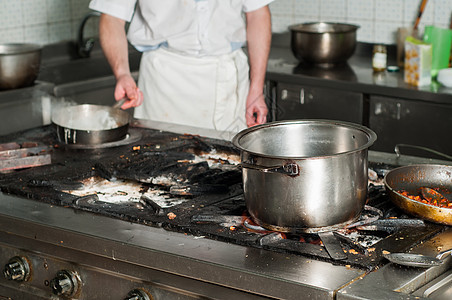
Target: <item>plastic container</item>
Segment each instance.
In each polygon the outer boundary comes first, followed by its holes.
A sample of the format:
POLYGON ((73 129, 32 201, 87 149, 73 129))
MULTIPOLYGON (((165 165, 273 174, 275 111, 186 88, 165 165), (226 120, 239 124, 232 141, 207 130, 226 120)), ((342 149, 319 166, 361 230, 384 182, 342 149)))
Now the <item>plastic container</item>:
POLYGON ((439 70, 437 78, 437 81, 443 85, 447 87, 452 87, 452 68, 446 68, 448 69, 443 69, 439 70))
POLYGON ((425 29, 423 38, 424 42, 428 43, 432 45, 432 64, 431 75, 434 79, 438 74, 439 70, 444 69, 449 67, 449 59, 451 51, 452 35, 452 30, 450 29, 442 28, 434 26, 426 26, 425 29))

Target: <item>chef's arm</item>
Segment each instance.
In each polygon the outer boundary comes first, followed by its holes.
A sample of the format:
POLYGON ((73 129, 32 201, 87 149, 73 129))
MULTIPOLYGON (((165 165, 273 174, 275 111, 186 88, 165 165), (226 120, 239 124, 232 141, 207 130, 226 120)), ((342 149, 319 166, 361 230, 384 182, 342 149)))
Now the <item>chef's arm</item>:
POLYGON ((141 104, 143 100, 142 92, 138 89, 135 81, 131 74, 129 65, 128 52, 128 45, 125 28, 125 21, 115 17, 105 14, 101 14, 99 26, 99 32, 101 45, 104 53, 111 67, 117 82, 114 96, 116 100, 119 100, 126 96, 129 100, 121 107, 124 109, 137 106, 141 104))
POLYGON ((268 58, 270 50, 271 38, 271 17, 268 5, 254 11, 246 13, 247 27, 247 38, 250 69, 250 89, 247 100, 246 116, 247 126, 252 126, 265 123, 268 111, 263 92, 268 58))

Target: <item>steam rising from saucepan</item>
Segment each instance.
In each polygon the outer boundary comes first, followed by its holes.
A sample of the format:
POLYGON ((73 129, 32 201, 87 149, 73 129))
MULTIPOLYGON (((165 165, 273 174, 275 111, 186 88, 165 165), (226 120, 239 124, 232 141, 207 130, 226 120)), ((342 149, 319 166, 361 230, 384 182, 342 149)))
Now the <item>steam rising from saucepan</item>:
POLYGON ((108 106, 105 110, 91 110, 89 115, 78 113, 71 114, 71 107, 81 105, 81 104, 75 102, 70 99, 64 98, 61 98, 52 100, 52 121, 57 124, 69 128, 79 130, 85 130, 89 131, 94 130, 106 130, 116 128, 119 126, 116 118, 112 114, 108 106), (64 116, 59 114, 64 113, 64 116))

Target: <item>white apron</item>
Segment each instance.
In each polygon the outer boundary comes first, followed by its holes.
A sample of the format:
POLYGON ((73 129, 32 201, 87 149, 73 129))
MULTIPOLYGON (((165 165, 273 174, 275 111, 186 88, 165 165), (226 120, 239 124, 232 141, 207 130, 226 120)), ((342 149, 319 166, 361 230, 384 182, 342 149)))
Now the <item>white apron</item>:
POLYGON ((160 49, 143 53, 140 67, 138 84, 144 95, 144 101, 142 105, 135 108, 134 117, 211 129, 236 132, 246 128, 245 114, 246 110, 246 99, 249 87, 249 68, 246 56, 241 49, 229 54, 217 57, 203 57, 199 58, 183 56, 161 48, 160 49))

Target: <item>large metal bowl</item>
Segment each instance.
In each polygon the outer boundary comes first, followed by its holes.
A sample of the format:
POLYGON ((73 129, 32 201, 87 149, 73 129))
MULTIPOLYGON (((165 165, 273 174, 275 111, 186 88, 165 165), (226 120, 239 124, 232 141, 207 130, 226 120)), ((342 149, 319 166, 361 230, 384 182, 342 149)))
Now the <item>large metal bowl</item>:
POLYGON ((35 44, 0 44, 0 90, 4 90, 20 88, 30 86, 33 84, 38 75, 41 61, 41 54, 42 46, 35 44))
POLYGON ((291 49, 296 58, 309 64, 324 66, 331 66, 344 63, 353 55, 356 47, 356 33, 360 26, 350 24, 318 22, 316 23, 306 23, 293 25, 289 27, 291 34, 291 49))

